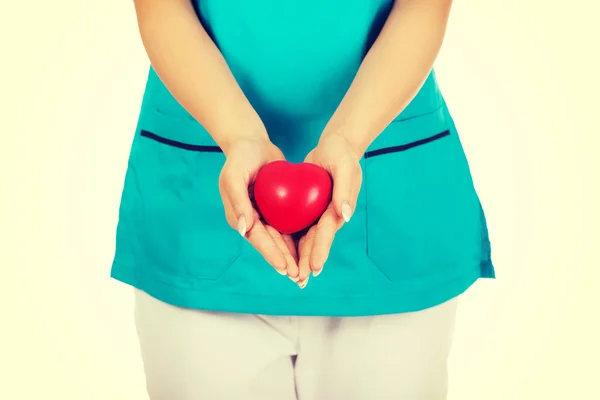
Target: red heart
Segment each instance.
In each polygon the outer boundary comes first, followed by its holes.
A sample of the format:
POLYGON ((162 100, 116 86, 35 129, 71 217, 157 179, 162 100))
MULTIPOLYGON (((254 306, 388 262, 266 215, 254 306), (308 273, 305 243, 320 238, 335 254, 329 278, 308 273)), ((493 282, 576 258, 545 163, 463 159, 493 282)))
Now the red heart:
POLYGON ((265 165, 259 170, 254 183, 254 198, 258 211, 268 224, 283 234, 290 234, 298 232, 314 224, 327 208, 331 200, 332 192, 332 179, 326 170, 314 164, 306 163, 293 164, 286 161, 276 161, 265 165))

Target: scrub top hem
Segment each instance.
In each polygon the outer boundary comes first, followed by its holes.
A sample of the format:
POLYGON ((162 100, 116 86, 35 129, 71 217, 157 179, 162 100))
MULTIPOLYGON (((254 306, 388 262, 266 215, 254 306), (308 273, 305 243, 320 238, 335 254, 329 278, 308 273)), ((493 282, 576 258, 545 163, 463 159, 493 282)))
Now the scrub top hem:
MULTIPOLYGON (((490 262, 484 262, 473 267, 465 268, 463 273, 444 279, 436 278, 434 284, 419 285, 419 290, 406 290, 386 293, 382 295, 331 297, 303 294, 303 289, 298 288, 298 297, 258 296, 228 292, 204 292, 198 288, 177 287, 154 278, 149 271, 143 271, 139 268, 114 262, 111 274, 113 279, 143 291, 161 301, 177 307, 218 312, 286 316, 354 317, 416 312, 439 305, 460 295, 469 289, 480 278, 495 278, 494 268, 490 262)), ((428 277, 422 277, 424 284, 428 277)))

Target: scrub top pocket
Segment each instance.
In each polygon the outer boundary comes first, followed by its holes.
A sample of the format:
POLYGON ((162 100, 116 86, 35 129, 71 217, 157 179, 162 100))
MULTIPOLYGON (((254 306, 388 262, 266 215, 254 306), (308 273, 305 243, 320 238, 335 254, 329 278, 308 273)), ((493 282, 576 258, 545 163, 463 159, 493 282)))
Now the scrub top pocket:
POLYGON ((220 171, 225 161, 225 157, 220 149, 200 124, 193 120, 168 116, 150 107, 145 107, 142 113, 130 160, 130 168, 135 171, 143 218, 140 235, 143 243, 148 243, 143 248, 146 260, 156 266, 158 275, 163 274, 169 277, 178 276, 181 280, 180 285, 186 286, 185 279, 201 279, 214 280, 220 278, 241 253, 242 239, 237 232, 227 224, 218 188, 218 182, 220 171))
POLYGON ((464 153, 453 124, 444 106, 434 112, 406 120, 392 122, 365 154, 365 182, 367 217, 367 252, 369 257, 389 280, 400 280, 416 278, 438 272, 446 276, 464 272, 463 266, 476 264, 481 257, 482 243, 481 211, 464 153))

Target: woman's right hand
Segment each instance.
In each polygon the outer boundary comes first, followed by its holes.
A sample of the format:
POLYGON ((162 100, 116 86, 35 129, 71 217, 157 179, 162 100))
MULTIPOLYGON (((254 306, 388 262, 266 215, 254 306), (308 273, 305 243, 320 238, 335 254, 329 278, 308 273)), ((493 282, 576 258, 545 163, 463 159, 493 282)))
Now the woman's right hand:
POLYGON ((281 235, 278 231, 262 222, 258 213, 254 208, 249 193, 249 188, 253 183, 257 173, 261 167, 270 162, 284 159, 283 153, 266 137, 250 137, 246 138, 240 138, 230 143, 223 149, 226 157, 226 161, 221 171, 219 179, 219 188, 228 223, 253 245, 263 256, 268 263, 280 274, 296 277, 298 276, 298 260, 296 246, 292 238, 288 235, 281 235))

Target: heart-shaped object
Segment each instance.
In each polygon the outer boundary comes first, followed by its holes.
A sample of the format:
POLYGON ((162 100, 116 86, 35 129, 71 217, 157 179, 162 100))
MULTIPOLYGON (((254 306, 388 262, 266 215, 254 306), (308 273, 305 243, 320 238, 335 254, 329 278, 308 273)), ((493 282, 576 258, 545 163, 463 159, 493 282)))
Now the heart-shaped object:
POLYGON ((331 200, 333 183, 330 175, 326 170, 314 164, 306 163, 293 164, 286 161, 276 161, 267 164, 260 169, 256 177, 253 190, 255 203, 258 211, 267 223, 282 234, 291 234, 301 231, 315 223, 327 208, 331 200))

